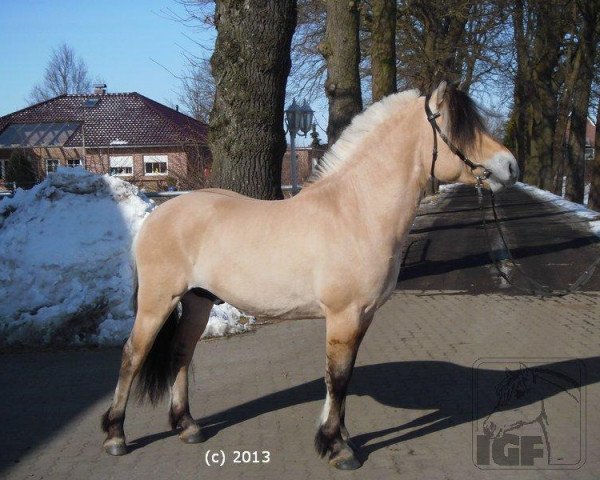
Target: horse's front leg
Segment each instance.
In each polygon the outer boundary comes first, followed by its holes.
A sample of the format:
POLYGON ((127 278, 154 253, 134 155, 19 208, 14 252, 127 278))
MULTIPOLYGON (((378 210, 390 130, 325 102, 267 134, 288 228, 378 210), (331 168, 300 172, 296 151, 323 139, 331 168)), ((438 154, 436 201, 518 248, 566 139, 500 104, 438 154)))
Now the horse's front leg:
POLYGON ((352 373, 359 346, 366 331, 372 320, 372 316, 365 316, 357 312, 345 311, 340 313, 327 315, 326 373, 325 378, 327 394, 317 433, 315 439, 315 446, 319 454, 323 456, 329 453, 330 463, 338 469, 351 470, 359 468, 361 464, 356 457, 355 453, 348 443, 348 433, 344 425, 345 409, 345 400, 347 389, 352 373))

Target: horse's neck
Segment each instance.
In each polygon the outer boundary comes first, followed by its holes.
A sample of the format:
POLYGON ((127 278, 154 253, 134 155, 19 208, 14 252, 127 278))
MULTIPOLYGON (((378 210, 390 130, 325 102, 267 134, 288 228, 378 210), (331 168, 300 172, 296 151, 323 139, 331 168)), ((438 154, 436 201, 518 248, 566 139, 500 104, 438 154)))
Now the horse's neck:
MULTIPOLYGON (((422 192, 425 176, 422 167, 418 136, 385 134, 378 139, 375 135, 354 152, 354 158, 348 159, 348 164, 322 181, 329 183, 328 188, 334 192, 335 201, 347 208, 357 217, 356 228, 369 231, 373 235, 377 237, 380 244, 387 242, 394 248, 402 241, 414 218, 422 192)), ((396 131, 403 130, 396 126, 396 131)))

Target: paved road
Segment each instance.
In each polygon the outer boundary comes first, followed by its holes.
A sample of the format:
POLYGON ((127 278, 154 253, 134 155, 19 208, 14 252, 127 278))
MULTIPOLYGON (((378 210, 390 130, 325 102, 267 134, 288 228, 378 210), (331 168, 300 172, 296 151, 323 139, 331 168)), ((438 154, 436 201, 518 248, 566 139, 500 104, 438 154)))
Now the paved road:
MULTIPOLYGON (((474 188, 467 186, 457 186, 421 206, 408 241, 404 267, 400 275, 399 288, 405 290, 457 290, 471 293, 500 292, 512 295, 521 293, 518 289, 512 288, 500 279, 490 260, 490 249, 499 260, 507 258, 497 233, 491 223, 489 241, 481 225, 481 216, 474 188)), ((559 289, 568 287, 600 254, 600 239, 587 228, 587 220, 583 219, 573 211, 534 197, 522 188, 515 187, 497 195, 497 201, 500 224, 515 259, 526 273, 550 287, 559 289)), ((529 287, 527 281, 506 262, 506 271, 511 279, 523 287, 529 287)), ((600 271, 586 285, 585 290, 600 291, 600 271)), ((485 215, 489 223, 492 219, 489 194, 485 191, 485 215)))
MULTIPOLYGON (((592 292, 545 300, 500 290, 482 257, 483 249, 475 227, 476 217, 469 215, 466 191, 456 191, 425 207, 415 227, 415 237, 426 233, 434 239, 422 264, 436 267, 417 276, 415 263, 400 283, 400 289, 380 311, 361 348, 348 400, 347 422, 365 465, 357 472, 335 472, 313 452, 312 439, 323 396, 324 326, 318 319, 261 326, 255 332, 226 339, 202 341, 196 353, 191 409, 204 425, 208 440, 202 445, 183 445, 167 427, 166 406, 157 409, 131 404, 126 423, 130 455, 116 459, 102 454, 99 419, 110 400, 119 364, 119 350, 6 354, 0 356, 0 477, 9 479, 264 478, 290 479, 357 478, 455 479, 554 478, 597 479, 600 472, 600 333, 596 327, 600 308, 600 293, 592 292), (516 371, 520 363, 538 368, 540 375, 518 378, 513 404, 493 417, 498 426, 500 413, 512 421, 545 415, 556 463, 584 463, 578 470, 547 470, 548 447, 541 448, 542 461, 536 460, 534 469, 514 471, 487 470, 488 466, 499 468, 496 456, 485 465, 474 466, 473 453, 485 419, 494 410, 507 379, 506 367, 516 371), (270 451, 270 463, 241 465, 232 463, 234 450, 270 451), (228 457, 223 467, 205 465, 206 451, 224 451, 228 457), (454 214, 426 215, 435 208, 458 210, 454 214), (436 245, 446 232, 450 234, 441 246, 436 245), (469 252, 457 248, 468 244, 469 252), (476 365, 481 358, 494 358, 476 365)), ((526 253, 519 260, 533 269, 535 259, 579 258, 578 251, 592 253, 595 245, 526 253)), ((504 197, 502 215, 529 226, 531 212, 554 213, 532 203, 524 212, 510 205, 527 200, 517 194, 504 197)), ((525 235, 525 247, 541 244, 545 234, 525 235)), ((541 426, 532 422, 527 438, 541 438, 541 426)), ((542 271, 555 271, 568 281, 565 271, 545 264, 542 271)), ((573 239, 590 236, 577 228, 569 233, 573 239)), ((552 244, 573 244, 569 238, 549 239, 552 244)), ((511 244, 524 234, 510 230, 511 244)), ((566 214, 556 213, 545 218, 571 218, 566 214)))

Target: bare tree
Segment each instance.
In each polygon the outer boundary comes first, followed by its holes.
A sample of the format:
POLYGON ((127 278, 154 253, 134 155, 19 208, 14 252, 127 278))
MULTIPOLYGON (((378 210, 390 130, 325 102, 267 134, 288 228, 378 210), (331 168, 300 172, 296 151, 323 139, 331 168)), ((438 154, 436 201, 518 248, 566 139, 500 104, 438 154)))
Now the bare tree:
MULTIPOLYGON (((569 11, 570 0, 516 0, 512 12, 517 62, 514 95, 514 138, 517 156, 524 181, 551 190, 556 183, 557 165, 553 164, 553 147, 561 86, 556 76, 564 59, 563 50, 565 38, 571 25, 569 11)), ((564 135, 563 131, 556 134, 564 135)))
POLYGON ((298 0, 298 14, 297 25, 291 48, 292 64, 288 86, 288 92, 297 98, 306 97, 311 101, 323 95, 323 87, 326 76, 326 66, 324 58, 318 50, 325 37, 326 13, 324 0, 298 0))
POLYGON ((570 125, 573 140, 567 156, 566 171, 568 180, 566 188, 566 198, 582 204, 584 199, 585 182, 584 178, 585 170, 586 130, 592 85, 594 76, 594 62, 600 37, 600 0, 577 0, 576 3, 579 16, 580 32, 578 36, 581 47, 581 62, 577 79, 573 93, 573 106, 570 125))
POLYGON ((215 95, 215 83, 212 75, 209 61, 204 59, 197 60, 193 59, 189 59, 189 67, 180 78, 180 90, 178 98, 184 108, 190 115, 196 119, 204 122, 208 122, 210 113, 212 109, 215 95))
POLYGON ((63 94, 86 93, 91 89, 91 82, 87 67, 82 58, 77 56, 74 50, 67 43, 63 43, 53 50, 51 57, 45 69, 43 80, 33 87, 28 100, 30 104, 38 103, 63 94))

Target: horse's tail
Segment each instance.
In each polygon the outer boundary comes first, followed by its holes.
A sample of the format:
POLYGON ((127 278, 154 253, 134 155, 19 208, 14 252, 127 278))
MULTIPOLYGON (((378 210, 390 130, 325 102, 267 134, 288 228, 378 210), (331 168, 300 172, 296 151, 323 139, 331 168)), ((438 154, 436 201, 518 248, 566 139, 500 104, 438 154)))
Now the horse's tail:
POLYGON ((144 401, 146 397, 149 399, 150 403, 154 405, 160 401, 168 391, 174 376, 174 361, 172 349, 172 340, 175 334, 178 323, 178 312, 176 307, 166 321, 157 335, 151 348, 139 372, 136 390, 137 396, 140 402, 144 401))
MULTIPOLYGON (((175 308, 169 316, 158 333, 150 350, 139 372, 136 389, 136 393, 139 401, 143 402, 147 397, 153 406, 160 401, 168 390, 174 375, 174 362, 172 350, 172 340, 175 334, 177 328, 179 317, 177 308, 175 308)), ((134 273, 134 292, 133 301, 134 311, 137 318, 137 306, 138 288, 137 270, 134 273)))

